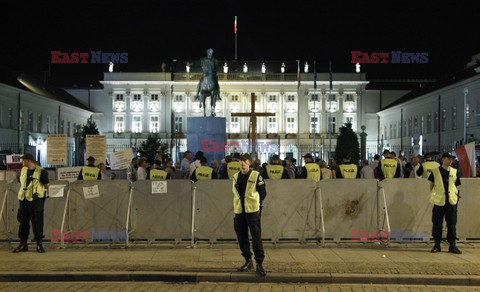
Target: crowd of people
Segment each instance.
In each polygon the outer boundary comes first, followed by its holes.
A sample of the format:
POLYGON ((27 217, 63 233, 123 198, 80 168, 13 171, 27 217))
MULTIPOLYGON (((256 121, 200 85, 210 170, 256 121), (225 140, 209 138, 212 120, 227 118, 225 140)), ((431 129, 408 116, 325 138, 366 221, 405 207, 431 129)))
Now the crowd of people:
MULTIPOLYGON (((438 168, 440 164, 434 160, 431 154, 420 156, 410 155, 408 161, 402 156, 397 157, 396 153, 385 150, 382 155, 375 155, 372 163, 365 159, 359 166, 352 162, 349 156, 342 158, 339 165, 335 159, 330 159, 328 163, 324 160, 316 161, 309 152, 303 158, 305 163, 303 167, 297 167, 296 159, 288 157, 282 160, 278 155, 273 155, 268 163, 261 163, 259 159, 253 159, 251 169, 258 171, 266 179, 300 179, 311 178, 317 181, 329 179, 377 179, 382 180, 388 178, 428 178, 434 168, 438 168)), ((164 158, 159 153, 155 157, 154 163, 150 166, 145 158, 141 157, 132 159, 131 164, 127 171, 127 178, 132 182, 137 180, 182 179, 189 179, 193 181, 204 179, 227 179, 232 178, 234 174, 240 170, 240 153, 225 156, 221 161, 215 160, 209 162, 202 151, 196 152, 194 157, 192 151, 185 151, 183 160, 174 164, 171 158, 164 158)))

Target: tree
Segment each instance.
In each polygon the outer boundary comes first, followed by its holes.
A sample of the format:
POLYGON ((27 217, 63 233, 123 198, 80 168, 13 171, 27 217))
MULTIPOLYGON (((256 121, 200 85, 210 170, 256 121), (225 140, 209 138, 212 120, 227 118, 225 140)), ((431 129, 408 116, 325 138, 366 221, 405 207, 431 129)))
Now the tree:
POLYGON ((351 158, 351 162, 357 165, 359 161, 360 157, 359 151, 360 153, 358 138, 357 134, 352 130, 352 123, 346 123, 340 129, 340 133, 337 139, 337 143, 335 151, 335 157, 338 164, 343 163, 343 158, 350 156, 351 158))
POLYGON ((99 133, 99 131, 95 122, 91 117, 87 120, 87 123, 83 125, 82 124, 81 137, 81 144, 84 145, 85 145, 87 135, 98 135, 99 133))
POLYGON ((160 137, 158 133, 150 133, 147 138, 146 141, 142 142, 142 143, 139 149, 140 156, 145 157, 150 164, 153 164, 154 160, 156 154, 161 154, 164 159, 166 158, 167 154, 168 144, 164 142, 162 142, 160 137))

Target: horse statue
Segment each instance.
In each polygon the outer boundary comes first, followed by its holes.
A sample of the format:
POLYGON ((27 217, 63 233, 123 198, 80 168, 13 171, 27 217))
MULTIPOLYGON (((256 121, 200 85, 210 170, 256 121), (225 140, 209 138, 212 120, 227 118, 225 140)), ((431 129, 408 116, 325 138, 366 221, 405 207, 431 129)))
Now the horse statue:
POLYGON ((197 93, 195 99, 200 101, 200 109, 203 105, 204 113, 204 118, 206 115, 206 110, 205 101, 207 96, 210 96, 211 106, 211 116, 215 116, 215 106, 217 100, 221 100, 220 95, 220 90, 218 82, 217 70, 218 64, 218 60, 215 58, 213 58, 213 49, 209 48, 206 52, 208 57, 201 59, 201 65, 203 74, 198 84, 197 93))

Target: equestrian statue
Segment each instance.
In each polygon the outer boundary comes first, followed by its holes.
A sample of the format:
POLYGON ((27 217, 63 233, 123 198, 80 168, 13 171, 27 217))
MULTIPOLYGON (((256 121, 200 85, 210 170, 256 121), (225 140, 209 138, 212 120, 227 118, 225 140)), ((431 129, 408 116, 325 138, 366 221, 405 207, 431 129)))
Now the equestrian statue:
POLYGON ((206 110, 205 101, 207 96, 210 96, 211 106, 211 116, 215 116, 215 106, 217 100, 221 100, 220 95, 220 90, 218 82, 217 70, 218 64, 218 60, 215 58, 213 58, 213 49, 209 48, 206 52, 208 57, 200 59, 203 74, 198 84, 197 93, 195 99, 200 101, 200 109, 203 105, 204 115, 205 118, 206 114, 206 110))

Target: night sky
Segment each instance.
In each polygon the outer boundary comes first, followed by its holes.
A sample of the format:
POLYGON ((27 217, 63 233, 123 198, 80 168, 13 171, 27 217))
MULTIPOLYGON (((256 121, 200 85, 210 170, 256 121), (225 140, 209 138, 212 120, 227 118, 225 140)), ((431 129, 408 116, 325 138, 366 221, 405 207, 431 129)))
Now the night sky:
MULTIPOLYGON (((215 57, 220 60, 234 60, 234 39, 233 28, 234 16, 238 15, 238 60, 281 61, 291 62, 299 58, 302 63, 316 61, 318 71, 328 71, 328 61, 332 60, 334 72, 354 72, 354 64, 350 63, 352 49, 368 53, 398 51, 418 53, 428 52, 428 64, 374 64, 362 65, 362 71, 367 73, 367 78, 441 78, 462 69, 469 60, 471 55, 480 52, 480 19, 477 7, 463 5, 458 1, 453 5, 439 4, 438 0, 434 5, 419 5, 418 1, 407 4, 400 2, 384 3, 380 6, 367 5, 363 2, 330 5, 323 1, 236 1, 82 1, 65 4, 70 1, 26 4, 0 2, 1 54, 0 69, 42 74, 50 65, 52 50, 68 52, 87 52, 99 50, 103 52, 128 52, 128 63, 115 65, 115 71, 160 71, 162 61, 168 63, 173 59, 182 60, 196 60, 204 56, 205 48, 212 47, 215 51, 215 57)), ((52 64, 50 81, 54 84, 63 86, 97 84, 108 68, 107 64, 89 64, 52 64)), ((295 73, 297 69, 292 66, 287 72, 295 73)))

